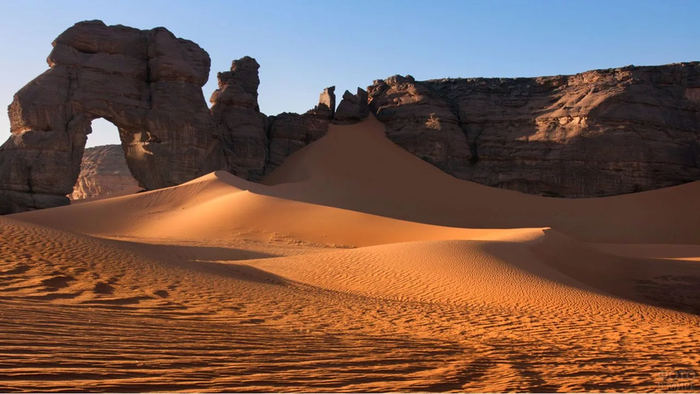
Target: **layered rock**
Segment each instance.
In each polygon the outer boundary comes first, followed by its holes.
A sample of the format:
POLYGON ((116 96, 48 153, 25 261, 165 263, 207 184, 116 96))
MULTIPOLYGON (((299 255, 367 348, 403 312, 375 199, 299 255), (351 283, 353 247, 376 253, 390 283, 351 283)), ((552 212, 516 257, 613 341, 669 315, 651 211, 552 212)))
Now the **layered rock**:
POLYGON ((104 118, 117 126, 130 170, 143 187, 151 189, 180 184, 221 166, 209 161, 221 156, 217 147, 217 133, 200 89, 208 79, 210 60, 208 54, 193 42, 177 38, 166 29, 140 30, 122 26, 107 26, 98 20, 78 23, 61 34, 53 43, 53 49, 48 58, 50 69, 17 92, 9 109, 12 136, 0 149, 0 214, 67 204, 80 170, 80 165, 91 121, 96 118, 104 118))
POLYGON ((565 197, 589 197, 613 195, 660 188, 700 179, 700 62, 652 67, 631 67, 591 71, 570 76, 506 79, 483 78, 434 80, 419 82, 410 77, 397 76, 377 81, 369 87, 370 107, 375 116, 387 125, 387 135, 397 144, 454 176, 487 185, 517 190, 528 193, 565 197))
POLYGON ((551 196, 572 197, 605 196, 653 189, 700 179, 700 63, 598 70, 569 76, 505 79, 483 78, 416 81, 411 76, 396 76, 374 82, 367 91, 345 92, 337 110, 334 86, 323 91, 315 108, 303 114, 283 113, 273 117, 261 113, 258 104, 259 64, 248 56, 233 62, 230 70, 218 74, 219 87, 211 97, 211 111, 207 108, 201 88, 209 76, 209 55, 193 42, 178 38, 164 28, 141 30, 94 21, 77 23, 59 36, 48 59, 50 69, 17 92, 9 109, 12 136, 0 148, 0 214, 67 204, 78 175, 91 120, 104 117, 118 127, 129 170, 142 188, 152 189, 179 184, 213 170, 224 169, 256 182, 295 152, 326 134, 329 123, 346 124, 362 121, 370 112, 386 125, 388 137, 412 153, 459 178, 498 187, 551 196))
POLYGON ((132 176, 126 164, 123 149, 118 145, 104 145, 85 149, 82 161, 80 174, 72 192, 68 197, 72 200, 92 199, 111 196, 134 192, 139 190, 138 182, 132 176))
POLYGON ((267 117, 259 111, 258 94, 259 79, 258 75, 259 65, 254 58, 246 57, 233 61, 230 71, 217 74, 219 88, 212 95, 210 100, 212 104, 211 113, 213 121, 222 129, 221 134, 227 150, 226 155, 226 168, 237 176, 251 180, 260 180, 264 172, 267 159, 267 117))

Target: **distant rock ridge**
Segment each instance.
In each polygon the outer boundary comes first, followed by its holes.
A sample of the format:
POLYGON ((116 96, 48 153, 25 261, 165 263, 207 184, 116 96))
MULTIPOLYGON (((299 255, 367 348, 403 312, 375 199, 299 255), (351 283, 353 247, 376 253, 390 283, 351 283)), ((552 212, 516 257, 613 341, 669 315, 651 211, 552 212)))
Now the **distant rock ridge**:
POLYGON ((665 187, 700 179, 700 62, 597 70, 569 76, 526 78, 482 78, 417 81, 410 76, 395 76, 380 80, 354 94, 346 91, 336 109, 335 86, 324 89, 316 106, 304 114, 284 113, 270 117, 260 112, 258 103, 259 63, 249 56, 233 61, 229 71, 218 73, 219 88, 211 95, 211 109, 206 106, 201 88, 209 76, 210 58, 196 43, 176 37, 165 28, 142 30, 90 21, 77 23, 55 39, 48 63, 51 68, 17 92, 9 108, 12 135, 0 149, 0 214, 65 205, 78 178, 86 140, 92 119, 105 118, 118 127, 128 168, 140 185, 149 190, 180 184, 217 169, 227 170, 242 178, 257 181, 281 164, 288 156, 326 134, 329 124, 352 124, 372 114, 386 125, 387 136, 400 146, 455 177, 488 185, 548 196, 567 197, 607 196, 665 187))
POLYGON ((72 192, 68 197, 72 200, 81 200, 133 193, 139 190, 138 182, 132 177, 124 158, 124 153, 120 145, 103 145, 85 149, 80 174, 72 192))
POLYGON ((700 62, 691 62, 659 66, 629 67, 590 71, 574 75, 530 78, 481 78, 416 81, 411 77, 396 76, 376 81, 369 87, 370 107, 375 116, 386 125, 388 137, 407 150, 454 176, 487 185, 536 194, 560 197, 599 197, 650 190, 700 180, 700 62))

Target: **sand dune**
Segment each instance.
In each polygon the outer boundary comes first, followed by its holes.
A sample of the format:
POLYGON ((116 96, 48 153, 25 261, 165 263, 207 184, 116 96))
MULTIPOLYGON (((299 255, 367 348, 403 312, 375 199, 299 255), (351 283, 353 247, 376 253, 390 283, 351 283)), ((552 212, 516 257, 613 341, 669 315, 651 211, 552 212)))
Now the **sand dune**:
POLYGON ((658 190, 614 197, 587 199, 560 199, 526 195, 518 192, 492 188, 456 179, 403 150, 384 137, 384 126, 374 119, 368 119, 360 126, 345 126, 331 125, 328 135, 292 156, 279 168, 265 179, 263 183, 274 186, 267 193, 293 199, 419 222, 457 227, 490 228, 551 227, 584 241, 616 243, 667 243, 700 244, 700 212, 694 205, 700 197, 700 182, 658 190))
MULTIPOLYGON (((307 241, 358 246, 422 239, 394 237, 395 228, 382 228, 392 222, 385 218, 468 229, 503 229, 549 227, 582 241, 605 243, 700 244, 700 211, 693 206, 700 195, 700 182, 636 194, 594 199, 560 199, 535 196, 483 186, 451 177, 396 146, 383 136, 383 125, 371 117, 360 125, 346 126, 331 125, 328 135, 293 155, 264 181, 265 185, 244 181, 222 170, 177 187, 44 211, 23 213, 15 216, 23 220, 87 234, 104 236, 157 234, 156 237, 187 239, 226 237, 238 230, 258 232, 264 237, 274 233, 289 234, 292 227, 307 241), (370 231, 364 242, 357 238, 365 231, 370 231), (359 215, 360 211, 377 216, 359 215), (347 229, 337 225, 342 220, 347 229)), ((440 235, 429 239, 444 239, 440 235)))
MULTIPOLYGON (((700 266, 681 263, 663 264, 649 260, 619 258, 590 249, 559 234, 542 234, 541 238, 530 244, 515 242, 450 240, 403 243, 300 256, 246 261, 247 264, 286 278, 324 288, 368 296, 408 301, 452 303, 458 304, 529 308, 540 310, 576 310, 580 313, 587 309, 606 310, 620 306, 620 298, 700 314, 700 302, 694 299, 700 280, 700 266)), ((659 310, 629 303, 626 307, 628 314, 635 310, 639 318, 651 319, 652 315, 665 314, 659 310)))
POLYGON ((337 247, 353 247, 422 240, 459 239, 497 239, 529 233, 529 229, 473 229, 444 227, 404 221, 337 208, 306 203, 254 193, 267 188, 240 179, 226 172, 218 171, 180 186, 152 192, 42 211, 29 212, 10 216, 26 221, 95 236, 114 237, 162 238, 176 240, 229 240, 242 237, 259 241, 281 240, 291 243, 306 243, 337 247))
POLYGON ((651 391, 665 388, 664 372, 699 368, 700 312, 700 217, 692 204, 700 194, 700 182, 662 190, 601 199, 560 200, 489 188, 453 178, 393 145, 374 119, 352 126, 332 126, 328 135, 298 152, 258 185, 218 171, 176 187, 0 218, 0 315, 0 390, 219 391, 651 391))

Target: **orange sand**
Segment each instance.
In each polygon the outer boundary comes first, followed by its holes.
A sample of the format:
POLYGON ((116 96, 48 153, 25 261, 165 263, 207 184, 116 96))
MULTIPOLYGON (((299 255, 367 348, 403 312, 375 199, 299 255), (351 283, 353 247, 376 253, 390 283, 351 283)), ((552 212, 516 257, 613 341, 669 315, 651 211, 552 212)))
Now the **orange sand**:
POLYGON ((455 179, 397 147, 383 136, 383 126, 373 118, 355 126, 332 126, 328 135, 292 156, 261 184, 250 183, 225 172, 212 173, 177 187, 0 218, 0 390, 205 391, 646 391, 671 389, 670 371, 689 369, 700 375, 700 209, 700 182, 660 190, 608 198, 569 200, 538 197, 487 187, 455 179))

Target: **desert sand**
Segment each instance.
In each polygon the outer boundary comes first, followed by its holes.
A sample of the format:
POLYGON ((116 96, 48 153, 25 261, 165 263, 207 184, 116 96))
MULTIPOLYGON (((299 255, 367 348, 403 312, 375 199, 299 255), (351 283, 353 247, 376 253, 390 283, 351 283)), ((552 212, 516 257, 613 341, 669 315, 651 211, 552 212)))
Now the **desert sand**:
POLYGON ((555 199, 490 188, 454 178, 400 148, 385 137, 382 124, 370 118, 357 125, 331 127, 327 135, 293 155, 259 185, 217 171, 176 187, 0 217, 0 390, 5 391, 537 391, 650 391, 672 389, 671 371, 700 369, 700 182, 647 192, 596 199, 555 199))

